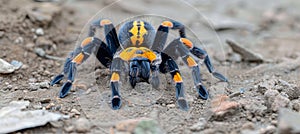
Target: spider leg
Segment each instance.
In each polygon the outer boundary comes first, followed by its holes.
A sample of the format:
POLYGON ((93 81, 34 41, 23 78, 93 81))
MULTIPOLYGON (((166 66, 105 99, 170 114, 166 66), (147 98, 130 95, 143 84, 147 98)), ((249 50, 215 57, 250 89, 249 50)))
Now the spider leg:
POLYGON ((188 110, 189 108, 189 107, 184 95, 183 80, 182 80, 180 72, 178 66, 174 60, 169 56, 166 54, 162 52, 161 54, 162 58, 162 61, 160 67, 160 71, 163 73, 169 72, 170 73, 175 84, 176 94, 176 99, 178 104, 180 108, 180 109, 184 110, 188 110))
POLYGON ((112 99, 111 101, 112 109, 116 110, 121 108, 121 105, 122 103, 120 94, 119 89, 120 74, 122 69, 123 64, 124 66, 124 62, 121 58, 117 57, 118 58, 114 58, 111 65, 111 76, 110 85, 112 93, 112 99))
MULTIPOLYGON (((164 51, 163 50, 164 47, 168 36, 169 28, 176 30, 180 30, 179 31, 180 38, 186 39, 186 36, 185 29, 184 25, 179 22, 172 20, 170 21, 164 21, 159 27, 157 31, 156 36, 154 42, 152 46, 152 49, 158 52, 164 51)), ((222 81, 227 82, 228 82, 228 79, 220 73, 216 71, 211 63, 210 59, 206 52, 204 50, 194 46, 192 44, 188 44, 187 47, 190 48, 190 52, 194 55, 201 59, 204 59, 204 62, 209 72, 213 74, 212 75, 222 81)), ((174 51, 172 52, 175 52, 175 49, 173 49, 174 51)), ((189 40, 188 42, 190 42, 189 40)))
POLYGON ((114 55, 117 50, 120 46, 120 44, 117 35, 116 30, 112 22, 108 19, 99 19, 94 21, 90 24, 90 26, 88 36, 91 37, 95 36, 96 30, 98 28, 104 28, 104 32, 107 45, 111 53, 111 55, 114 55))
MULTIPOLYGON (((150 81, 152 85, 154 88, 158 88, 160 84, 159 76, 158 75, 160 71, 165 70, 160 68, 163 66, 160 66, 161 60, 161 53, 163 50, 166 43, 170 27, 171 28, 175 29, 178 28, 178 24, 174 21, 163 21, 160 25, 157 30, 153 44, 151 48, 155 53, 157 57, 157 60, 153 63, 151 65, 151 81, 150 81)), ((182 29, 183 31, 185 30, 183 29, 182 29)), ((164 71, 163 71, 164 73, 166 72, 164 71)))
POLYGON ((83 63, 90 55, 94 50, 95 47, 100 45, 100 49, 101 47, 101 46, 105 45, 100 39, 93 37, 89 37, 85 39, 84 39, 79 47, 78 47, 72 52, 71 52, 64 65, 63 72, 55 77, 51 82, 50 84, 52 85, 56 84, 63 79, 64 76, 67 75, 67 80, 63 85, 61 88, 59 95, 60 98, 62 98, 66 96, 71 88, 75 78, 77 69, 77 66, 83 63))
POLYGON ((216 78, 224 82, 228 82, 228 79, 220 73, 215 70, 206 51, 200 48, 196 47, 192 45, 188 46, 190 49, 189 51, 194 55, 200 59, 204 59, 204 63, 206 66, 209 72, 216 78))
POLYGON ((192 73, 194 84, 199 95, 202 99, 208 99, 209 97, 208 91, 206 90, 205 86, 202 85, 200 70, 200 67, 194 59, 194 58, 190 56, 190 53, 188 49, 183 44, 182 39, 185 39, 183 38, 179 38, 174 40, 165 48, 164 52, 165 52, 171 55, 172 57, 177 59, 179 55, 181 57, 184 62, 192 71, 192 73))
POLYGON ((101 45, 94 54, 95 54, 97 58, 105 67, 109 68, 113 58, 113 56, 116 52, 120 46, 120 44, 117 35, 116 30, 113 24, 110 20, 106 19, 97 19, 90 24, 90 28, 89 31, 88 36, 95 36, 96 30, 100 28, 104 28, 104 31, 106 42, 107 45, 101 45))

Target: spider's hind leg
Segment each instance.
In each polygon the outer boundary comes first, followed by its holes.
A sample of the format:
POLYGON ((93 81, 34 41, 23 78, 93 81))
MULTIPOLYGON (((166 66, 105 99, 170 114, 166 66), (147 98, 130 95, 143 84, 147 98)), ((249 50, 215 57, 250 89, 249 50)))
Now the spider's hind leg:
POLYGON ((207 52, 200 48, 193 46, 190 50, 191 53, 200 59, 204 59, 204 63, 206 66, 209 72, 216 78, 224 82, 228 82, 228 79, 223 75, 215 70, 207 53, 207 52))
POLYGON ((194 58, 190 56, 189 51, 182 43, 183 42, 183 38, 179 38, 174 40, 165 48, 164 52, 168 52, 167 53, 172 55, 172 56, 177 58, 177 56, 179 53, 179 55, 187 66, 192 70, 192 74, 195 87, 200 97, 205 100, 209 98, 209 94, 205 87, 205 86, 202 85, 200 70, 200 67, 194 59, 194 58), (176 52, 178 52, 177 53, 173 53, 176 52))
POLYGON ((83 63, 90 55, 94 50, 94 47, 100 44, 102 44, 102 42, 100 39, 93 37, 89 37, 82 41, 81 45, 74 50, 66 60, 64 66, 63 72, 55 77, 51 82, 50 84, 52 85, 56 84, 63 79, 64 76, 67 75, 67 80, 63 85, 61 88, 59 95, 60 98, 62 98, 66 96, 70 90, 74 81, 76 74, 78 64, 79 65, 83 63))

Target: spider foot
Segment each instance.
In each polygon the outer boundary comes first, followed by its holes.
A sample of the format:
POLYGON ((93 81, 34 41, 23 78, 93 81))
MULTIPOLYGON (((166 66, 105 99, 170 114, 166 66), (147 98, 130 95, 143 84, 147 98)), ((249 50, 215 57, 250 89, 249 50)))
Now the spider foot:
POLYGON ((178 105, 181 110, 187 111, 189 108, 189 106, 186 100, 184 99, 186 98, 180 97, 179 97, 177 101, 178 105))
POLYGON ((201 99, 207 100, 209 97, 209 95, 206 89, 203 85, 199 85, 197 86, 196 87, 197 91, 201 99))
POLYGON ((121 106, 122 102, 120 97, 118 96, 114 96, 112 99, 111 104, 112 102, 112 108, 113 110, 117 110, 121 108, 121 106))
POLYGON ((224 82, 228 82, 228 79, 224 76, 221 74, 217 72, 214 72, 212 73, 214 77, 224 82))
POLYGON ((65 74, 60 74, 56 76, 55 77, 50 83, 50 86, 52 86, 58 83, 63 79, 64 75, 65 74))
POLYGON ((60 98, 64 98, 66 95, 67 97, 67 95, 70 90, 72 86, 72 83, 68 81, 69 82, 64 83, 60 91, 59 96, 60 98))

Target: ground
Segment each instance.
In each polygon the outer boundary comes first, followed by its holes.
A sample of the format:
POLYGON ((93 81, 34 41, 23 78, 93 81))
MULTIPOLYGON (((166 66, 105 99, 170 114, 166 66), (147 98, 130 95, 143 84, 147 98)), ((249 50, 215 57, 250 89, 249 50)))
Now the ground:
MULTIPOLYGON (((0 109, 15 100, 30 100, 30 105, 25 110, 45 109, 52 112, 68 115, 71 118, 49 123, 44 126, 17 131, 21 133, 42 133, 46 132, 57 133, 78 132, 78 124, 83 122, 89 125, 88 129, 82 132, 99 133, 110 133, 113 125, 121 121, 145 117, 156 120, 163 133, 274 133, 280 130, 280 115, 278 111, 284 107, 296 112, 300 112, 299 84, 300 50, 299 44, 300 38, 300 16, 299 12, 300 2, 291 0, 281 1, 252 1, 232 0, 224 2, 220 0, 210 1, 203 0, 199 1, 194 0, 182 1, 151 1, 125 0, 115 3, 109 0, 99 1, 94 0, 86 1, 77 0, 71 1, 61 1, 41 2, 21 0, 1 0, 0 9, 0 58, 9 62, 13 60, 21 61, 23 65, 21 69, 9 74, 0 74, 0 109), (93 56, 87 62, 79 67, 75 84, 76 86, 66 98, 60 99, 56 97, 62 84, 49 87, 49 85, 36 87, 36 83, 48 83, 62 70, 63 60, 87 34, 86 30, 89 22, 99 17, 109 18, 117 25, 129 17, 152 13, 152 17, 145 18, 157 28, 160 22, 153 19, 162 17, 153 17, 153 15, 173 18, 185 24, 192 32, 188 33, 193 37, 197 37, 203 43, 197 45, 206 49, 209 54, 216 69, 229 79, 229 84, 219 81, 209 74, 204 65, 201 66, 203 83, 210 92, 210 100, 202 100, 197 97, 192 81, 190 70, 184 66, 182 61, 178 60, 183 75, 187 98, 190 105, 189 111, 182 111, 176 106, 175 93, 169 75, 161 75, 162 85, 158 90, 145 83, 138 84, 135 89, 131 89, 126 82, 122 83, 123 104, 121 110, 111 110, 110 105, 109 70, 104 68, 93 56), (227 39, 233 40, 248 50, 261 55, 265 61, 262 62, 248 62, 235 52, 225 43, 227 39), (47 55, 54 56, 58 58, 37 55, 37 48, 44 50, 47 55), (77 120, 82 119, 88 119, 87 122, 77 120)), ((170 35, 171 39, 176 37, 176 31, 170 35)))

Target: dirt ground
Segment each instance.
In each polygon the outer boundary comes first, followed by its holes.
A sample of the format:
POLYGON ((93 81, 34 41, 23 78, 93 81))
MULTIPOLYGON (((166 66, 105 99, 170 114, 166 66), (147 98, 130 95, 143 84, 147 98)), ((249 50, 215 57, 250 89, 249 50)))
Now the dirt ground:
MULTIPOLYGON (((118 122, 145 117, 155 120, 163 133, 285 133, 281 127, 281 120, 286 119, 278 113, 283 107, 299 114, 300 110, 299 72, 300 62, 300 10, 300 2, 291 0, 272 0, 264 1, 256 0, 252 1, 232 0, 225 1, 217 0, 190 0, 186 1, 132 0, 113 1, 107 0, 71 0, 67 1, 55 0, 9 0, 0 0, 0 58, 9 62, 13 60, 21 61, 23 64, 22 68, 10 74, 0 74, 0 108, 4 107, 14 100, 29 100, 31 105, 24 110, 45 109, 49 111, 71 116, 71 118, 49 123, 43 126, 21 130, 13 133, 62 133, 79 132, 77 126, 84 126, 78 120, 85 117, 88 121, 88 129, 80 132, 93 133, 109 133, 113 131, 123 133, 116 125, 118 122), (205 65, 201 65, 202 79, 210 94, 210 100, 203 100, 198 97, 195 89, 189 68, 184 66, 182 61, 178 60, 184 81, 186 96, 190 106, 189 111, 182 111, 177 107, 174 88, 169 75, 161 75, 162 84, 159 89, 155 89, 146 83, 139 83, 135 89, 131 89, 126 81, 122 81, 121 93, 123 98, 123 104, 121 110, 111 110, 110 105, 109 70, 104 68, 93 56, 85 63, 78 67, 78 72, 74 86, 69 95, 62 99, 57 98, 62 83, 54 86, 33 87, 34 83, 49 83, 55 75, 61 72, 64 58, 86 37, 89 23, 99 17, 111 19, 117 27, 123 22, 137 15, 153 24, 157 28, 164 16, 182 22, 188 28, 188 34, 197 46, 204 48, 210 56, 215 68, 229 79, 229 84, 219 81, 208 72, 205 65), (240 55, 236 53, 225 43, 227 39, 234 40, 247 49, 262 56, 265 61, 261 63, 245 61, 240 55), (48 55, 59 58, 44 57, 37 54, 37 48, 41 48, 48 55), (222 102, 232 102, 237 105, 228 106, 222 102), (37 1, 51 1, 49 2, 35 2, 37 1)), ((169 41, 177 37, 177 32, 172 30, 169 41)), ((98 30, 99 36, 103 38, 102 31, 98 30)), ((299 129, 293 133, 300 133, 299 129)), ((291 118, 292 121, 298 118, 291 118)))

